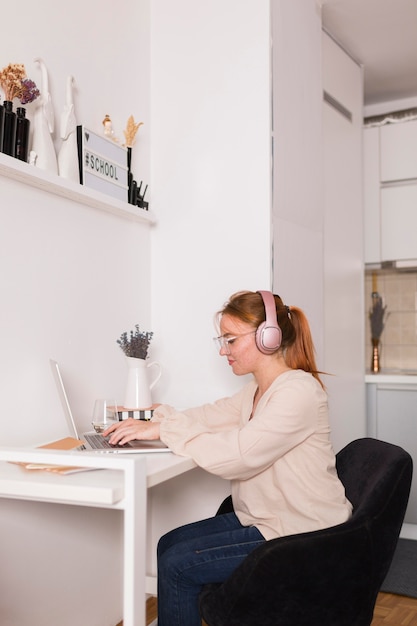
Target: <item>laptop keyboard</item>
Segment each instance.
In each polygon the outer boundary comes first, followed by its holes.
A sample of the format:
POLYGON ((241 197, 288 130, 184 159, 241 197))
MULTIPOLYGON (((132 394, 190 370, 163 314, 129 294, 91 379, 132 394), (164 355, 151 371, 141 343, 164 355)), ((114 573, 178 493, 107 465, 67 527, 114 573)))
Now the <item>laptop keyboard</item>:
POLYGON ((106 438, 99 434, 84 434, 84 437, 89 444, 95 449, 111 449, 115 447, 110 444, 106 438))

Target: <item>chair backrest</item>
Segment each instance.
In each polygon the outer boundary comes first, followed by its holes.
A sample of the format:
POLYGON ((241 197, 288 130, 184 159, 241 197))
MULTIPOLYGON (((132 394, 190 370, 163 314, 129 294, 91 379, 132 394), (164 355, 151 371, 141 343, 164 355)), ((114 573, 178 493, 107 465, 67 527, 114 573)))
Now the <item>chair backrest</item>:
POLYGON ((388 570, 393 556, 408 502, 412 476, 412 459, 406 451, 396 445, 370 438, 364 438, 353 441, 340 451, 336 456, 338 474, 345 487, 346 495, 353 505, 352 523, 367 525, 373 538, 375 569, 381 584, 388 570))

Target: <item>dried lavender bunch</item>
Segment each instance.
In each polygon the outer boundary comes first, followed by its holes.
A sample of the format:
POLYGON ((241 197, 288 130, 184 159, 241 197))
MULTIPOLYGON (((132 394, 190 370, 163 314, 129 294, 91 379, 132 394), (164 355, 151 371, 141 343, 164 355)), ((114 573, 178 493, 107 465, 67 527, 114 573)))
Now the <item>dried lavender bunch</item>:
POLYGON ((383 306, 383 302, 382 297, 376 292, 372 294, 372 307, 369 313, 369 316, 371 328, 371 338, 376 340, 380 339, 382 332, 384 328, 384 317, 387 307, 383 306))
POLYGON ((32 80, 28 79, 23 79, 21 82, 22 89, 20 97, 20 101, 22 105, 24 105, 33 102, 40 94, 39 90, 36 85, 32 80))
POLYGON ((137 358, 146 359, 148 355, 148 351, 151 340, 153 336, 153 332, 141 332, 138 323, 135 326, 135 331, 131 330, 128 336, 128 332, 123 332, 117 342, 126 356, 137 358))

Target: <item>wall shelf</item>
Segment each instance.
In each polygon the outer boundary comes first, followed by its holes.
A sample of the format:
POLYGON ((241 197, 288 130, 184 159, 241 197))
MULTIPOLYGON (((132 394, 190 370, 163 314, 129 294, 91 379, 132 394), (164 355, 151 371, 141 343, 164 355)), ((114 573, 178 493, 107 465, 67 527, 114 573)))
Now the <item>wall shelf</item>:
POLYGON ((60 177, 54 173, 38 169, 34 166, 4 154, 0 153, 0 175, 15 180, 19 182, 71 200, 118 216, 130 220, 152 224, 156 221, 152 212, 144 210, 101 193, 60 177))

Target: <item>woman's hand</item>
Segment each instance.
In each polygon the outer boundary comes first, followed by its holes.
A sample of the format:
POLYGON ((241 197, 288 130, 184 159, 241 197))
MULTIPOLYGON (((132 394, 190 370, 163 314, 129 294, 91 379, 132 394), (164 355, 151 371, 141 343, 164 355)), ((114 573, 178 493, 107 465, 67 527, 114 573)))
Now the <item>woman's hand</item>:
POLYGON ((118 444, 123 445, 133 440, 154 440, 159 439, 160 433, 159 423, 129 418, 127 419, 112 425, 103 432, 103 436, 109 436, 109 443, 113 445, 118 444))

